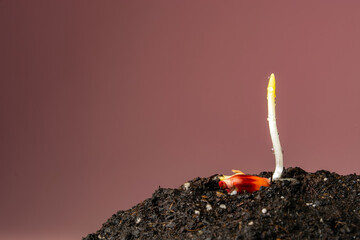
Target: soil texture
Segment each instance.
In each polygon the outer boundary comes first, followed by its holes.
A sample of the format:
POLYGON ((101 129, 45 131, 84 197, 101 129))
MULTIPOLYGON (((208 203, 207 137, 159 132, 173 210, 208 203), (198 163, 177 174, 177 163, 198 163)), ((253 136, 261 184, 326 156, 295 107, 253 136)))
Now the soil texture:
MULTIPOLYGON (((360 239, 360 176, 355 174, 344 176, 323 170, 312 173, 306 172, 300 168, 289 168, 284 170, 282 178, 293 178, 274 182, 268 187, 264 187, 253 193, 239 193, 235 195, 230 195, 224 190, 220 189, 218 175, 214 175, 207 178, 196 178, 175 189, 159 188, 153 193, 152 197, 125 211, 119 211, 106 221, 98 232, 87 235, 83 240, 97 240, 101 239, 112 240, 155 239, 201 239, 205 240, 244 239, 360 239)), ((259 176, 270 177, 272 172, 262 172, 259 176)))

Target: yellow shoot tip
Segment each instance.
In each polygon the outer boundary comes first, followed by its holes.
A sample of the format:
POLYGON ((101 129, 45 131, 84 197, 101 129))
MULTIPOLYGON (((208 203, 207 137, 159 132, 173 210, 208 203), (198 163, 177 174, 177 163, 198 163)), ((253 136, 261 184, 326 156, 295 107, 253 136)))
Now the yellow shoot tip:
POLYGON ((270 76, 268 85, 267 92, 268 98, 269 96, 270 95, 274 95, 271 97, 275 98, 276 97, 275 94, 276 83, 275 82, 275 76, 273 72, 270 76))

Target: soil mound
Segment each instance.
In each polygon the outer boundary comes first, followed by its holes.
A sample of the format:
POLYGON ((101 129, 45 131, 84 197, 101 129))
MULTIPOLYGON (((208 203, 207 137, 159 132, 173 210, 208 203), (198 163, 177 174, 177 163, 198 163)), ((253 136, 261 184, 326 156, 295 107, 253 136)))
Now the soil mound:
MULTIPOLYGON (((287 168, 283 174, 283 178, 292 178, 296 180, 286 180, 273 182, 269 188, 262 187, 258 192, 233 195, 228 194, 218 186, 218 175, 214 175, 207 178, 196 178, 175 189, 168 189, 160 188, 154 192, 152 197, 125 211, 119 211, 115 214, 95 233, 90 234, 82 240, 97 240, 101 239, 114 240, 149 239, 202 239, 206 240, 227 239, 360 239, 360 176, 355 174, 344 176, 323 170, 312 173, 306 172, 300 168, 287 168)), ((259 176, 270 177, 271 172, 262 172, 259 176)))

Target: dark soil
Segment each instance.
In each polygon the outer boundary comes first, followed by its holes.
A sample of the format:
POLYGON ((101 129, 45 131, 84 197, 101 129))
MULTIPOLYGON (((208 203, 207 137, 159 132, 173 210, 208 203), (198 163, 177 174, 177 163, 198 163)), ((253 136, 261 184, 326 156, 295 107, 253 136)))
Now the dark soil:
MULTIPOLYGON (((219 188, 217 175, 206 178, 196 178, 176 189, 170 189, 160 188, 154 192, 152 197, 125 211, 120 211, 115 214, 96 232, 87 236, 82 240, 91 240, 106 239, 110 240, 153 239, 290 239, 360 239, 360 176, 355 174, 344 176, 322 170, 315 173, 309 173, 299 168, 288 168, 284 172, 282 177, 296 179, 292 181, 287 180, 273 182, 269 188, 262 187, 259 191, 252 193, 243 193, 235 195, 229 195, 219 188)), ((271 177, 271 172, 263 172, 258 176, 271 177)))

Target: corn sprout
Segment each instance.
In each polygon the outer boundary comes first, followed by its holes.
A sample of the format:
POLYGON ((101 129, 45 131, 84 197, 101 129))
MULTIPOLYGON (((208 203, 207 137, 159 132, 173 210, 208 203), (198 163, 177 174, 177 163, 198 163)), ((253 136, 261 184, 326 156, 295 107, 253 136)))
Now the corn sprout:
POLYGON ((267 90, 268 112, 268 118, 267 118, 269 125, 270 134, 273 146, 273 150, 275 155, 275 159, 276 165, 275 170, 273 174, 272 180, 276 180, 280 178, 283 171, 283 154, 280 142, 279 135, 277 128, 276 122, 275 105, 276 105, 275 100, 276 95, 275 94, 275 77, 273 73, 272 73, 270 77, 267 90))
MULTIPOLYGON (((269 80, 267 91, 268 109, 268 119, 271 139, 273 144, 273 148, 275 156, 276 167, 271 180, 295 180, 293 179, 280 179, 283 171, 283 155, 276 123, 275 104, 275 77, 272 73, 269 80)), ((219 177, 219 187, 226 190, 230 194, 235 194, 241 192, 250 192, 258 191, 262 187, 270 187, 270 179, 265 178, 256 176, 248 175, 238 170, 232 170, 234 174, 229 176, 223 175, 219 177)))

